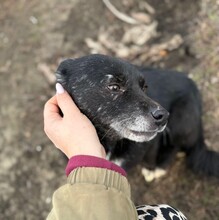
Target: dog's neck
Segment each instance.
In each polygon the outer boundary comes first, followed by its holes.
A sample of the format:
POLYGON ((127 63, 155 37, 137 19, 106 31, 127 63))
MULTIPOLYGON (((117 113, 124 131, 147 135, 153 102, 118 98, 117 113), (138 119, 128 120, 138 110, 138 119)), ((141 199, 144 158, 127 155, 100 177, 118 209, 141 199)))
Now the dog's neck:
POLYGON ((113 152, 113 150, 115 147, 117 143, 117 141, 115 140, 111 140, 113 139, 109 138, 106 137, 102 139, 100 138, 101 143, 105 149, 106 153, 111 152, 113 152))
POLYGON ((109 151, 112 152, 115 147, 120 139, 122 139, 117 135, 116 135, 115 131, 112 131, 114 130, 108 128, 103 125, 100 126, 102 127, 99 127, 95 124, 94 124, 96 128, 98 136, 102 145, 103 145, 106 151, 109 152, 109 151))

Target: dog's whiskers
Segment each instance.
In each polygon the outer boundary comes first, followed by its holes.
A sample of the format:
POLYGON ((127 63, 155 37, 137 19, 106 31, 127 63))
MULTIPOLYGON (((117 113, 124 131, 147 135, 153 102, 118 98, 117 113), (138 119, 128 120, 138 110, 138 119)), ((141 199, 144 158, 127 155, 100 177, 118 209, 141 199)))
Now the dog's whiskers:
POLYGON ((101 142, 106 136, 113 128, 109 128, 101 138, 101 142))
MULTIPOLYGON (((105 132, 106 133, 102 136, 101 140, 102 140, 106 137, 107 133, 108 135, 110 131, 114 129, 111 127, 105 132)), ((120 120, 120 123, 123 123, 129 120, 130 120, 130 118, 126 118, 122 120, 120 120)), ((124 130, 124 128, 120 129, 123 130, 124 130)))

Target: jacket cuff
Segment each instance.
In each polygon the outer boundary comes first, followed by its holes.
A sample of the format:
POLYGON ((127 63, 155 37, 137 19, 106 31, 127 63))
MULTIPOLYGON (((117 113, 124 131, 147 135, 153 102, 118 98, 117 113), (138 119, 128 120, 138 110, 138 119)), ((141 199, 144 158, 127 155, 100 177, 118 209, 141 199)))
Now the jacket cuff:
POLYGON ((66 175, 68 176, 71 172, 73 170, 79 167, 89 167, 102 168, 114 171, 121 174, 121 175, 126 176, 126 171, 117 165, 105 159, 98 157, 87 155, 78 155, 70 158, 66 167, 66 175))
POLYGON ((105 187, 106 191, 108 188, 113 188, 121 192, 122 192, 129 198, 131 197, 131 193, 130 186, 128 182, 126 177, 117 172, 107 169, 92 167, 79 167, 75 169, 74 169, 69 175, 67 179, 67 183, 71 185, 76 185, 77 188, 78 184, 83 184, 83 188, 84 186, 86 189, 86 184, 91 185, 100 185, 101 189, 103 187, 105 187))

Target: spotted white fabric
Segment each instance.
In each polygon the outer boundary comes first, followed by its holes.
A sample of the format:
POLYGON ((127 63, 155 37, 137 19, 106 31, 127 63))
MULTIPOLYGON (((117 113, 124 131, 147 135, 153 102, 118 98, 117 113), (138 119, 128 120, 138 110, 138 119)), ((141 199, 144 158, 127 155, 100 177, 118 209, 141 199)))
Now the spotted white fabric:
POLYGON ((182 212, 168 205, 164 204, 159 204, 161 205, 146 205, 138 206, 136 207, 138 215, 138 219, 141 220, 187 220, 187 219, 182 212))

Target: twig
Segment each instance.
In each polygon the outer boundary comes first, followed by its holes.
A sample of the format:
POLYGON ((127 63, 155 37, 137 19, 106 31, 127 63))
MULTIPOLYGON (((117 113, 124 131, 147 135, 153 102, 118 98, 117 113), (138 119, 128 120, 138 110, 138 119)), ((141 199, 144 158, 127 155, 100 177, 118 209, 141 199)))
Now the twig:
POLYGON ((151 14, 155 14, 155 9, 150 5, 146 2, 143 2, 143 4, 146 10, 151 14))
POLYGON ((137 24, 142 23, 125 14, 119 11, 118 12, 118 8, 117 10, 113 4, 112 6, 112 3, 108 0, 103 0, 103 2, 106 6, 116 17, 125 22, 131 24, 137 24))
POLYGON ((49 84, 54 84, 56 80, 55 75, 52 70, 51 70, 47 64, 43 63, 39 63, 38 66, 38 70, 41 71, 47 80, 49 84))

